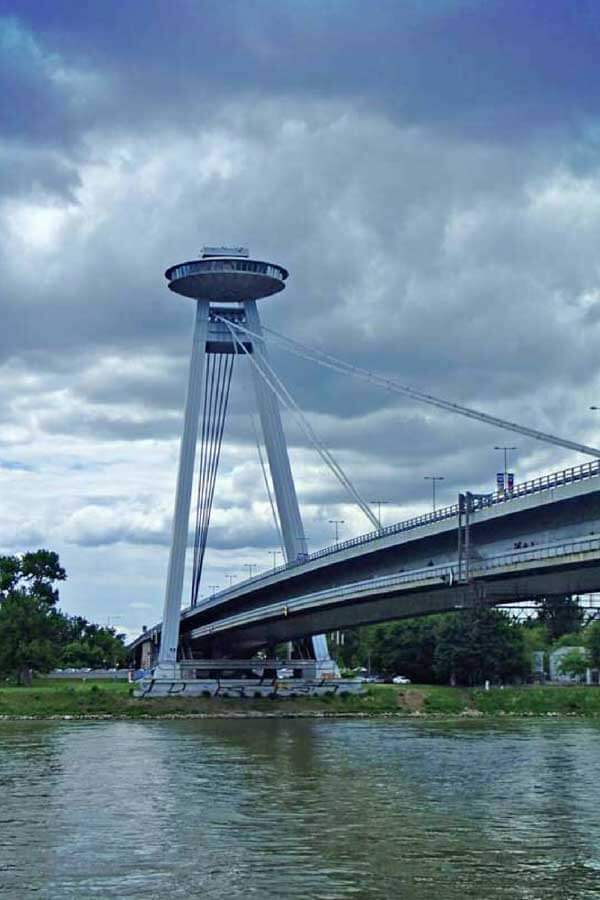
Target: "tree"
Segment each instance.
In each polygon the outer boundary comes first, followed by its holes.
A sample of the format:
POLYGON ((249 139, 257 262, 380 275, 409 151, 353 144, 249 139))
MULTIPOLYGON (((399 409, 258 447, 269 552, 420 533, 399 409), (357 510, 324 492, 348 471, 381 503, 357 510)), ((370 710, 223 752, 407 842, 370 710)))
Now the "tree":
POLYGON ((537 652, 546 652, 548 648, 548 638, 547 629, 535 619, 529 620, 520 623, 520 631, 523 641, 525 657, 530 669, 533 669, 534 655, 537 652))
POLYGON ((48 606, 47 601, 24 591, 12 591, 2 602, 0 609, 0 672, 16 676, 20 684, 31 685, 32 670, 43 672, 48 671, 57 664, 60 650, 61 614, 48 606))
POLYGON ((47 671, 55 665, 58 657, 63 620, 63 615, 54 608, 58 600, 58 592, 54 582, 65 580, 66 576, 65 570, 60 566, 58 555, 51 551, 40 550, 17 556, 0 556, 0 672, 15 675, 21 683, 31 684, 32 670, 47 671))
POLYGON ((124 635, 118 635, 114 628, 101 626, 88 622, 84 617, 76 616, 65 619, 60 663, 63 667, 92 668, 119 667, 126 662, 127 654, 123 641, 124 635))
POLYGON ((21 573, 21 560, 15 556, 2 556, 0 559, 0 602, 6 598, 9 592, 15 588, 21 573))
POLYGON ((445 616, 439 627, 434 658, 434 670, 439 678, 445 681, 466 685, 480 684, 487 680, 502 681, 525 676, 529 669, 525 654, 521 627, 513 622, 502 612, 483 606, 477 606, 461 614, 445 616))
POLYGON ((16 676, 21 684, 31 684, 32 671, 45 672, 56 666, 84 668, 103 668, 124 665, 127 659, 123 635, 118 635, 114 628, 96 625, 79 616, 67 617, 55 607, 60 597, 56 583, 66 579, 65 569, 60 565, 58 554, 47 549, 21 555, 0 557, 0 673, 16 676))
POLYGON ((25 553, 21 556, 0 556, 0 604, 13 592, 19 589, 45 600, 50 605, 55 605, 58 600, 58 591, 54 586, 54 582, 66 580, 66 572, 59 562, 58 554, 52 551, 41 549, 37 551, 25 553))
POLYGON ((574 649, 564 655, 560 660, 559 667, 562 673, 578 678, 585 676, 586 671, 590 664, 589 658, 587 653, 579 649, 574 649))
POLYGON ((387 626, 380 626, 375 630, 371 656, 373 669, 386 675, 403 674, 418 682, 424 683, 435 680, 434 663, 437 635, 438 617, 432 616, 427 618, 409 619, 397 622, 387 626))
POLYGON ((334 647, 336 663, 343 669, 354 669, 367 664, 369 657, 369 642, 368 635, 369 629, 366 627, 357 627, 344 630, 344 640, 343 644, 334 647))
POLYGON ((598 619, 594 621, 587 627, 585 635, 585 642, 589 655, 590 663, 591 667, 600 668, 600 621, 598 619))
POLYGON ((538 620, 546 626, 550 640, 554 641, 563 635, 579 631, 583 623, 585 613, 579 604, 578 598, 567 595, 552 595, 544 598, 538 612, 538 620))

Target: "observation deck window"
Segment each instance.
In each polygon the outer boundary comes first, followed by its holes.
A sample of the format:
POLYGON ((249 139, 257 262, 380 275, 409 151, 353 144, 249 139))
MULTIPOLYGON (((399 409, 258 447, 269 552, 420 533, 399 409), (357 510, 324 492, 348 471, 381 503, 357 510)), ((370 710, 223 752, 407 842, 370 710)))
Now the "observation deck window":
POLYGON ((175 266, 170 272, 170 279, 175 280, 199 274, 210 272, 245 272, 265 275, 281 281, 285 276, 284 271, 276 266, 267 263, 245 260, 238 260, 216 259, 214 260, 200 260, 175 266))

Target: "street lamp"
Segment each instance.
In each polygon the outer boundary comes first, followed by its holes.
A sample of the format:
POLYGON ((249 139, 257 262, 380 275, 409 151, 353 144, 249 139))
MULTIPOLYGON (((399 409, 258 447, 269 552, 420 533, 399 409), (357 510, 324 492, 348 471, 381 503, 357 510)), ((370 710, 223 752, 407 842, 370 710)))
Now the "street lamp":
POLYGON ((283 551, 279 550, 269 550, 268 552, 272 555, 273 559, 273 571, 275 571, 276 567, 276 561, 277 555, 281 555, 283 551))
POLYGON ((503 451, 504 457, 504 489, 506 492, 507 486, 507 480, 509 460, 509 453, 518 449, 516 446, 506 446, 502 445, 500 446, 496 445, 493 450, 503 451))
POLYGON ((376 505, 378 510, 377 517, 381 529, 382 526, 381 517, 381 506, 390 503, 390 500, 386 499, 372 499, 369 503, 376 505))
POLYGON ((209 589, 211 590, 212 594, 213 597, 219 588, 220 586, 217 584, 212 584, 214 585, 209 585, 209 589))
POLYGON ((253 574, 253 570, 257 568, 257 564, 247 563, 243 564, 243 565, 248 571, 248 578, 252 578, 253 574))
POLYGON ((329 524, 333 524, 335 528, 335 543, 338 544, 339 534, 339 526, 345 524, 345 520, 340 520, 337 519, 333 520, 329 520, 329 524))
POLYGON ((424 480, 430 480, 432 483, 432 503, 433 511, 435 514, 436 508, 436 482, 446 479, 444 476, 434 475, 427 475, 429 476, 424 476, 424 480))
POLYGON ((229 587, 231 587, 236 577, 237 577, 236 574, 225 574, 225 578, 229 579, 229 587))

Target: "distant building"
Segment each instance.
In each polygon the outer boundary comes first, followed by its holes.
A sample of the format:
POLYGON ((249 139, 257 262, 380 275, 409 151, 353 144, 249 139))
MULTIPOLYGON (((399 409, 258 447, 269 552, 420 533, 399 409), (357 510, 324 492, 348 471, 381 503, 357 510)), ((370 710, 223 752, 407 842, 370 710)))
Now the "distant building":
POLYGON ((534 675, 544 675, 544 660, 546 656, 543 650, 537 650, 531 654, 531 667, 534 675))
POLYGON ((562 671, 561 664, 562 659, 567 655, 573 652, 585 653, 585 648, 581 646, 564 646, 558 648, 549 654, 549 677, 550 681, 563 684, 573 684, 580 683, 581 679, 580 677, 567 674, 562 671))
POLYGON ((536 681, 543 681, 545 677, 545 651, 536 651, 532 653, 532 672, 536 681))

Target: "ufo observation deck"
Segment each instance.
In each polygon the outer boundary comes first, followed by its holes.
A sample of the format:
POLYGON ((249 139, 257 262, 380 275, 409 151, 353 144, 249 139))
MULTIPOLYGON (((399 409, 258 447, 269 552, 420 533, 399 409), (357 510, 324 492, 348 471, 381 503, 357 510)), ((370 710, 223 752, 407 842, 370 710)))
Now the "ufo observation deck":
POLYGON ((168 288, 174 292, 193 299, 227 303, 255 300, 273 295, 283 290, 289 273, 285 268, 271 263, 235 256, 230 257, 206 258, 178 264, 167 269, 164 276, 169 280, 168 288))

